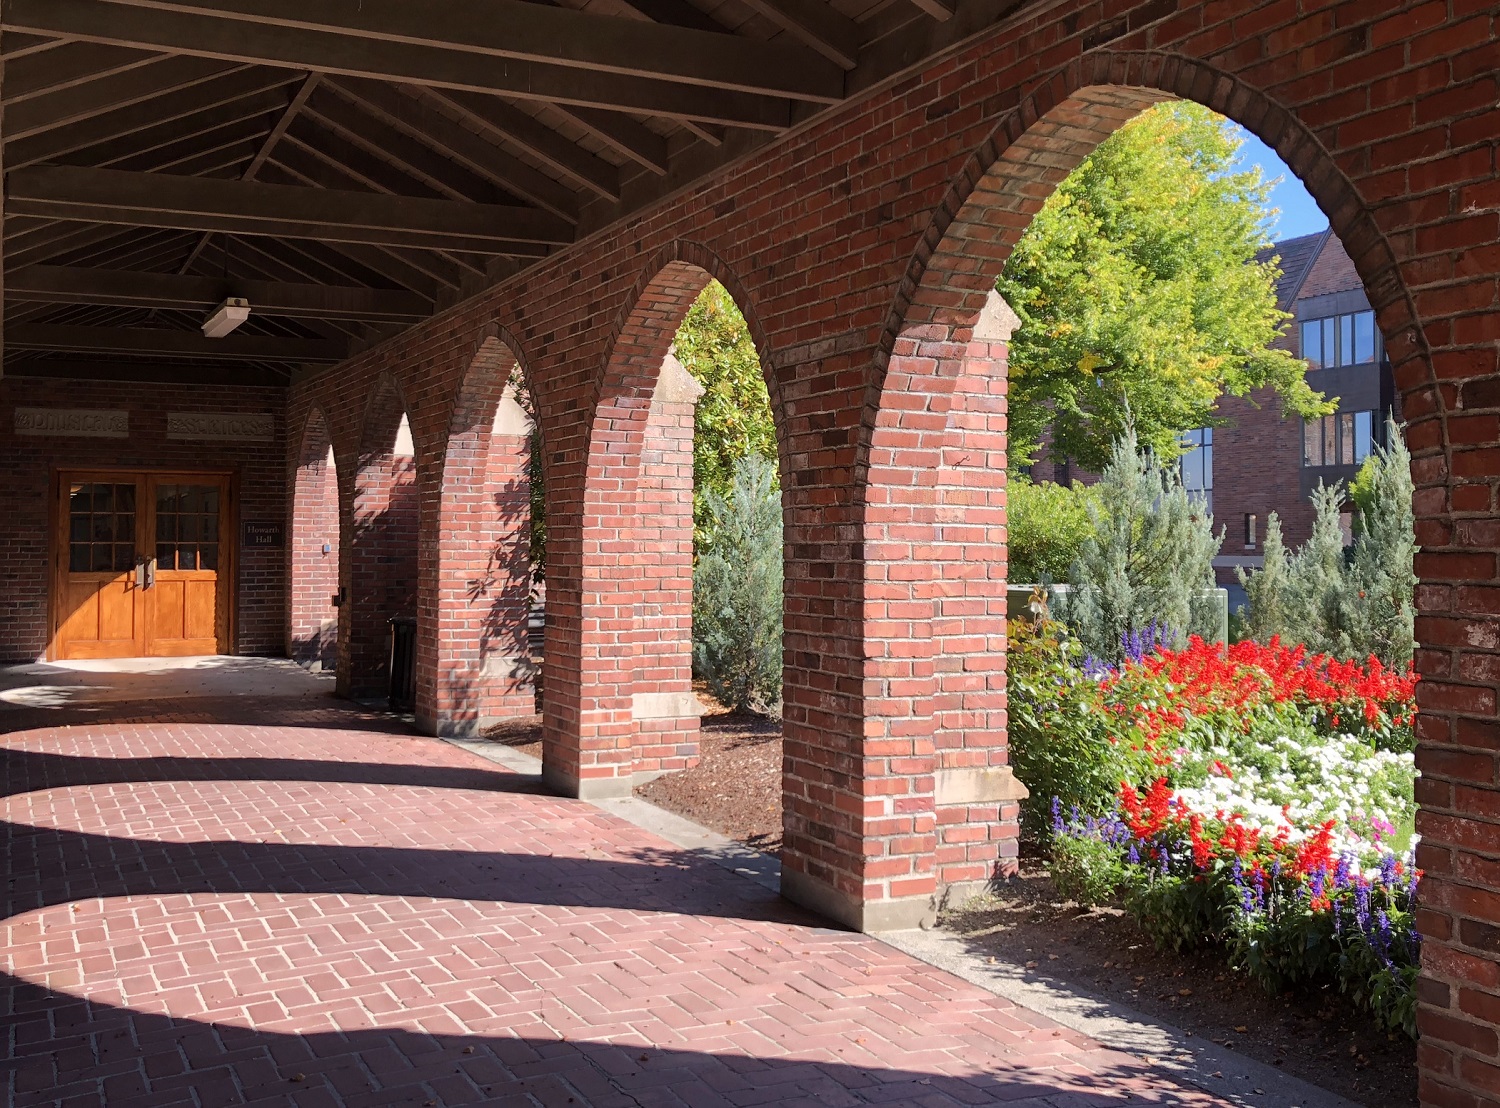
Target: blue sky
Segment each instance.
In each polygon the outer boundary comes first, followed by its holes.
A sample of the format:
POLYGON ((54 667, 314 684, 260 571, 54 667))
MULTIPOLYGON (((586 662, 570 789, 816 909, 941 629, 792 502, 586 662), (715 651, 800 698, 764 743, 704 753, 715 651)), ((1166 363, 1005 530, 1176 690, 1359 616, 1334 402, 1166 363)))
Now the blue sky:
POLYGON ((1280 213, 1270 232, 1270 236, 1275 242, 1323 230, 1329 225, 1327 219, 1298 179, 1273 151, 1254 135, 1233 124, 1235 132, 1245 141, 1239 154, 1243 166, 1259 165, 1266 179, 1282 178, 1269 197, 1270 206, 1279 209, 1280 213))

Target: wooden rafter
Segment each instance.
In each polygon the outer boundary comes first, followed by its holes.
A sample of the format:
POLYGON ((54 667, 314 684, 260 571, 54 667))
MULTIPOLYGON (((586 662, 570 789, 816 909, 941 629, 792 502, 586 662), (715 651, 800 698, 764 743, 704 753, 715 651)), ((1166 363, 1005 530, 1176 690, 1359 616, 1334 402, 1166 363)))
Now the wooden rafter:
POLYGON ((18 300, 58 304, 89 304, 202 311, 233 295, 248 298, 255 313, 300 318, 324 318, 366 322, 416 322, 432 312, 431 301, 406 291, 248 280, 236 277, 206 277, 59 266, 35 265, 10 272, 7 279, 7 294, 18 300))
POLYGON ((788 127, 792 99, 831 104, 843 96, 842 74, 819 59, 772 44, 752 44, 742 38, 600 16, 512 0, 492 0, 511 15, 476 20, 471 6, 458 0, 439 0, 414 6, 401 0, 369 0, 357 10, 351 4, 311 5, 295 0, 259 0, 239 6, 283 8, 281 24, 228 17, 221 4, 213 14, 106 3, 99 0, 7 0, 0 29, 67 34, 91 41, 162 50, 222 60, 454 88, 771 130, 788 127), (336 6, 345 25, 309 24, 307 13, 336 6))
POLYGON ((529 253, 524 247, 571 242, 572 227, 556 217, 527 208, 376 195, 336 190, 302 189, 256 183, 133 173, 79 167, 47 166, 18 170, 9 175, 10 210, 18 214, 150 226, 471 251, 482 254, 529 253))

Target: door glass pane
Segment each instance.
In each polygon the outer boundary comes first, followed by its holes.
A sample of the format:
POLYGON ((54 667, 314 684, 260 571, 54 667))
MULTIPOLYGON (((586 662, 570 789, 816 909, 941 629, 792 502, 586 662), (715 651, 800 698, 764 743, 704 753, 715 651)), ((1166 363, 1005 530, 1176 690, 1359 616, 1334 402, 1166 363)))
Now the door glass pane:
POLYGON ((91 556, 90 565, 91 571, 98 572, 110 571, 113 567, 113 548, 111 544, 97 543, 91 546, 91 556))
POLYGON ((114 516, 105 514, 93 516, 92 537, 95 541, 110 542, 114 537, 114 516))
POLYGON ((215 568, 217 557, 216 549, 210 553, 207 548, 218 541, 219 517, 219 488, 207 485, 158 485, 157 504, 158 567, 162 569, 190 570, 215 568))
POLYGON ((217 551, 219 547, 214 543, 206 543, 199 547, 199 569, 216 571, 218 567, 217 551))
POLYGON ((1354 462, 1354 413, 1342 413, 1340 417, 1340 464, 1351 466, 1354 462))
POLYGON ((128 572, 135 566, 135 549, 133 544, 123 544, 117 543, 114 547, 114 560, 113 569, 117 572, 128 572))
POLYGON ((69 549, 69 572, 89 572, 91 555, 89 545, 85 543, 72 543, 69 549))

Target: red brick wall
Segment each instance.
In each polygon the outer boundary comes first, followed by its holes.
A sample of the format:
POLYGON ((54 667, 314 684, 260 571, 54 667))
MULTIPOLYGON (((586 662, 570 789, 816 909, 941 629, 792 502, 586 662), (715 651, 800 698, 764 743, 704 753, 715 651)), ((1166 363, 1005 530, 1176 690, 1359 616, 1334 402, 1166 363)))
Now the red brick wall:
POLYGON ((1329 237, 1312 266, 1298 294, 1299 300, 1322 295, 1362 288, 1362 282, 1355 265, 1336 235, 1329 237))
MULTIPOLYGON (((912 77, 878 88, 704 181, 330 372, 295 386, 292 412, 320 403, 334 428, 342 475, 357 458, 364 420, 360 404, 385 372, 397 377, 413 423, 424 550, 440 535, 443 444, 462 376, 486 334, 503 327, 537 394, 551 506, 546 738, 555 783, 581 785, 586 774, 618 778, 632 759, 630 635, 639 598, 630 579, 613 577, 632 542, 633 449, 649 398, 647 368, 665 352, 640 343, 642 318, 674 331, 681 264, 690 263, 725 281, 752 324, 777 411, 787 529, 787 888, 855 923, 905 920, 935 879, 935 839, 919 820, 872 823, 879 810, 933 810, 922 775, 939 685, 919 629, 938 615, 945 561, 902 559, 897 547, 932 550, 955 505, 937 487, 949 417, 975 401, 955 383, 955 356, 927 356, 923 343, 966 349, 994 273, 1044 195, 1105 134, 1158 95, 1187 96, 1227 114, 1272 144, 1320 201, 1370 292, 1410 422, 1421 544, 1423 863, 1428 871, 1423 1093, 1430 1105, 1476 1105, 1495 1096, 1494 1065, 1477 1036, 1492 1022, 1497 832, 1495 694, 1500 678, 1494 490, 1500 422, 1497 366, 1500 205, 1494 162, 1497 127, 1493 5, 1475 0, 1331 5, 1073 0, 1018 19, 912 77), (911 774, 877 745, 901 738, 918 754, 911 774), (896 895, 901 873, 919 876, 912 897, 896 895), (890 622, 869 619, 875 602, 901 612, 890 622)), ((435 558, 422 558, 423 611, 443 589, 435 558)), ((999 503, 965 505, 954 526, 999 503)))
MULTIPOLYGON (((286 516, 284 472, 286 454, 285 393, 278 389, 184 385, 146 386, 100 381, 69 381, 19 377, 0 378, 0 660, 33 661, 42 658, 48 646, 50 569, 49 491, 53 474, 60 467, 106 466, 234 471, 239 520, 283 522, 286 516), (124 410, 129 412, 129 438, 53 438, 14 434, 14 407, 124 410), (275 439, 267 443, 189 441, 166 439, 167 412, 265 413, 275 416, 275 439)), ((237 549, 235 649, 244 654, 280 654, 283 650, 287 599, 285 551, 273 548, 237 549)))
POLYGON ((286 653, 303 665, 332 670, 337 662, 338 607, 333 601, 339 588, 340 526, 339 486, 328 426, 321 412, 314 410, 303 429, 291 485, 291 523, 287 536, 289 608, 286 653))

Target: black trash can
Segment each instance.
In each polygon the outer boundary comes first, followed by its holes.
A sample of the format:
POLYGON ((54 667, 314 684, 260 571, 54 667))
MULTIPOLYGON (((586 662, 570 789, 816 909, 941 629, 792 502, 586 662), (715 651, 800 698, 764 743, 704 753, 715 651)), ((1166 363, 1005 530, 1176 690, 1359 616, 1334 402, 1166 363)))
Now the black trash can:
POLYGON ((417 620, 413 617, 392 617, 389 621, 391 632, 389 675, 389 706, 396 711, 412 711, 415 706, 415 655, 417 620))

